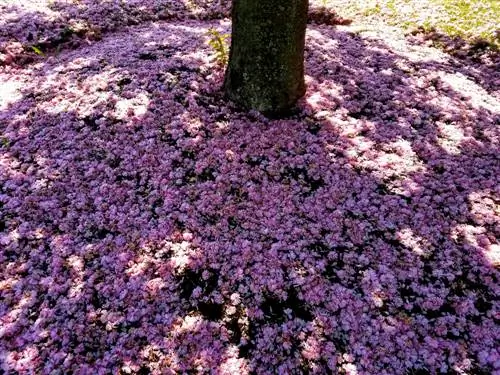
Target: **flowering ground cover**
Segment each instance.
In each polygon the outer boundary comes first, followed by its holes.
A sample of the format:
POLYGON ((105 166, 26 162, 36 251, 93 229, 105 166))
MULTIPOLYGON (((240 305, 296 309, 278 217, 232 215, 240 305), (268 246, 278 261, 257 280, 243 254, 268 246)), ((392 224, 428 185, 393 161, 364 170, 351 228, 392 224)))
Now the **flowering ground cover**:
POLYGON ((0 73, 0 360, 3 373, 152 374, 210 373, 215 374, 500 374, 499 323, 499 116, 498 72, 495 67, 449 56, 433 48, 409 43, 399 31, 388 28, 359 29, 353 26, 308 25, 306 47, 306 81, 309 89, 295 112, 287 119, 273 120, 239 110, 224 99, 220 91, 224 70, 214 62, 206 37, 209 27, 228 33, 230 21, 214 19, 221 9, 201 6, 198 14, 167 1, 107 2, 85 0, 52 16, 57 19, 96 17, 85 30, 99 27, 98 39, 83 33, 47 46, 43 56, 25 49, 30 34, 40 43, 53 35, 40 14, 51 9, 38 1, 23 3, 36 9, 13 12, 22 28, 3 22, 1 35, 17 35, 22 51, 6 51, 0 73), (139 22, 117 21, 105 10, 112 6, 143 8, 139 22), (172 15, 162 20, 146 17, 155 4, 165 5, 172 15))

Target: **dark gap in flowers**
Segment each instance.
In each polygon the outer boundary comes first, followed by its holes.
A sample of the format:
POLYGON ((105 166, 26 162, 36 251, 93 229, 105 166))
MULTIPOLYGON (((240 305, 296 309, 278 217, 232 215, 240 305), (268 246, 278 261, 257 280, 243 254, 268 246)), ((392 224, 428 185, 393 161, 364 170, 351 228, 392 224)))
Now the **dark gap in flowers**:
POLYGON ((306 375, 310 374, 312 370, 312 363, 309 362, 311 361, 305 360, 301 362, 299 368, 300 373, 306 375))
POLYGON ((153 219, 158 219, 159 216, 157 212, 157 209, 162 207, 164 203, 164 199, 160 197, 161 198, 158 198, 152 203, 151 210, 152 215, 153 219))
POLYGON ((177 65, 179 66, 169 67, 164 70, 167 72, 174 73, 178 72, 193 73, 199 73, 200 70, 199 67, 195 67, 195 68, 184 65, 177 65))
POLYGON ((115 169, 119 167, 123 159, 119 156, 114 156, 116 157, 112 157, 109 162, 109 166, 113 169, 115 169))
POLYGON ((131 83, 132 83, 132 79, 129 77, 122 77, 117 83, 118 86, 121 87, 125 86, 131 83))
POLYGON ((200 217, 202 218, 204 223, 209 225, 213 225, 217 224, 220 220, 220 215, 214 214, 210 214, 200 213, 200 217))
POLYGON ((180 297, 186 300, 190 299, 193 292, 196 287, 201 287, 205 296, 207 296, 215 290, 218 284, 218 275, 214 272, 209 272, 209 276, 203 279, 203 270, 194 271, 190 269, 186 269, 181 275, 177 277, 179 285, 180 290, 180 297))
POLYGON ((158 57, 154 54, 149 52, 141 52, 137 57, 139 58, 137 59, 153 61, 157 60, 158 57))
POLYGON ((407 375, 431 375, 431 373, 428 369, 422 368, 418 368, 416 369, 412 369, 407 372, 407 375))
POLYGON ((102 300, 99 292, 95 289, 93 289, 92 292, 90 299, 90 304, 96 309, 98 309, 102 307, 102 300))
POLYGON ((412 314, 419 314, 423 316, 430 321, 434 321, 439 318, 447 316, 452 316, 456 314, 456 310, 450 302, 445 302, 439 307, 435 309, 421 309, 416 306, 409 312, 412 314))
POLYGON ((229 228, 231 229, 235 229, 239 224, 238 220, 235 217, 231 216, 227 218, 227 220, 229 228))
POLYGON ((237 186, 239 187, 231 186, 228 192, 228 195, 235 197, 237 202, 239 202, 246 201, 248 198, 248 193, 243 187, 237 186))
POLYGON ((253 156, 248 156, 245 160, 246 163, 252 167, 260 166, 263 164, 267 164, 269 161, 270 160, 266 157, 268 156, 256 155, 251 155, 253 156))
POLYGON ((170 146, 174 146, 177 144, 170 133, 166 132, 164 127, 161 127, 159 133, 159 140, 166 143, 166 144, 170 146))
POLYGON ((242 307, 238 306, 236 313, 232 315, 230 319, 224 324, 228 330, 230 334, 230 342, 235 345, 239 345, 243 336, 243 328, 239 321, 239 320, 243 318, 243 312, 242 307))
POLYGON ((203 317, 211 321, 218 321, 222 319, 223 313, 223 307, 225 307, 221 304, 216 303, 212 302, 198 302, 197 310, 201 313, 203 317))
POLYGON ((349 343, 349 336, 340 326, 332 335, 333 342, 336 348, 339 353, 346 353, 348 349, 349 343))
MULTIPOLYGON (((330 368, 328 364, 328 360, 324 357, 322 356, 318 361, 319 367, 324 374, 327 375, 334 375, 333 369, 330 369, 330 368)), ((337 373, 341 373, 340 364, 337 364, 337 373)))
MULTIPOLYGON (((473 270, 469 265, 462 264, 461 270, 461 274, 456 275, 453 283, 450 288, 450 292, 454 295, 461 297, 467 297, 466 291, 471 291, 475 292, 475 294, 484 298, 488 301, 492 301, 496 300, 494 294, 482 283, 480 279, 477 275, 477 271, 473 270)), ((492 276, 494 282, 498 283, 498 279, 494 276, 492 276)))
POLYGON ((115 182, 129 181, 133 181, 135 178, 134 176, 128 173, 123 173, 125 174, 118 174, 115 178, 115 182))
POLYGON ((446 168, 442 165, 437 165, 433 167, 433 171, 440 175, 444 173, 446 170, 446 168))
POLYGON ((238 356, 241 358, 250 358, 251 353, 256 346, 256 338, 257 328, 256 323, 252 320, 250 320, 246 332, 243 332, 246 343, 238 346, 239 352, 238 356))
POLYGON ((137 375, 147 375, 151 374, 151 372, 150 368, 144 365, 142 366, 141 366, 137 372, 137 375))
POLYGON ((181 156, 183 159, 194 160, 196 159, 196 153, 194 151, 190 150, 183 150, 182 149, 181 156))
POLYGON ((106 151, 102 149, 91 149, 89 152, 89 156, 92 160, 101 161, 105 159, 106 157, 106 151))
POLYGON ((297 181, 308 190, 303 195, 310 195, 320 188, 325 185, 324 180, 320 177, 318 178, 310 176, 305 168, 298 167, 294 167, 286 166, 280 174, 282 183, 289 184, 291 180, 297 181))
POLYGON ((396 238, 394 238, 395 231, 393 229, 389 228, 385 231, 377 230, 373 230, 369 231, 369 235, 377 239, 379 239, 389 245, 399 250, 400 251, 404 249, 405 248, 404 244, 402 244, 400 240, 396 238))
POLYGON ((379 185, 378 183, 376 190, 375 190, 378 194, 383 195, 389 195, 390 193, 386 184, 380 183, 379 185))
POLYGON ((292 312, 294 317, 306 321, 313 321, 313 316, 304 301, 298 298, 297 290, 293 289, 289 289, 287 292, 287 298, 283 301, 282 301, 275 297, 269 295, 265 296, 264 302, 260 306, 261 309, 269 322, 280 323, 286 320, 288 309, 292 312))
MULTIPOLYGON (((196 95, 195 100, 199 106, 200 105, 206 106, 209 111, 212 110, 220 110, 220 105, 222 104, 220 100, 220 99, 213 95, 208 95, 204 94, 206 95, 196 95)), ((228 116, 229 115, 222 112, 219 113, 226 115, 224 116, 228 116)), ((216 118, 216 120, 221 120, 220 118, 216 118)), ((225 119, 229 119, 228 117, 225 119)))
POLYGON ((314 251, 320 253, 318 254, 326 255, 330 250, 330 248, 324 242, 320 241, 316 241, 307 246, 306 249, 310 251, 314 251))
POLYGON ((316 122, 312 122, 314 123, 310 123, 307 127, 307 131, 312 134, 315 135, 317 135, 321 129, 322 128, 321 124, 320 124, 316 122))
POLYGON ((349 112, 348 115, 349 116, 353 118, 358 119, 362 118, 365 113, 364 114, 361 110, 359 111, 353 112, 349 112))
POLYGON ((194 170, 194 168, 186 168, 186 171, 182 180, 184 184, 189 185, 195 184, 197 181, 197 176, 194 170))
POLYGON ((484 314, 492 309, 493 305, 488 298, 484 296, 479 296, 474 303, 475 306, 479 313, 483 316, 484 316, 484 314))
POLYGON ((120 323, 120 329, 124 330, 122 331, 130 332, 130 330, 139 328, 140 326, 141 328, 141 323, 140 319, 134 319, 136 318, 129 320, 124 320, 124 321, 120 323))
POLYGON ((176 92, 173 99, 178 103, 184 106, 185 107, 187 107, 188 103, 187 97, 186 97, 185 93, 176 92))
POLYGON ((95 131, 99 129, 99 126, 96 121, 97 121, 97 118, 93 116, 87 116, 83 118, 83 120, 84 124, 93 131, 95 131))
POLYGON ((197 175, 197 179, 201 182, 214 181, 216 177, 216 169, 212 167, 206 167, 201 173, 197 175))
POLYGON ((112 236, 116 235, 116 232, 112 231, 107 228, 103 227, 91 226, 87 231, 89 234, 88 238, 92 238, 102 240, 106 238, 108 236, 112 236))
POLYGON ((474 362, 470 370, 470 374, 479 375, 491 375, 491 373, 488 369, 480 367, 477 362, 477 361, 474 362))
POLYGON ((334 283, 340 283, 340 279, 338 275, 338 271, 342 269, 342 265, 341 265, 335 261, 328 261, 328 262, 322 274, 329 282, 334 283))
POLYGON ((217 121, 229 121, 230 119, 230 118, 229 114, 222 112, 220 112, 216 114, 214 118, 217 121))

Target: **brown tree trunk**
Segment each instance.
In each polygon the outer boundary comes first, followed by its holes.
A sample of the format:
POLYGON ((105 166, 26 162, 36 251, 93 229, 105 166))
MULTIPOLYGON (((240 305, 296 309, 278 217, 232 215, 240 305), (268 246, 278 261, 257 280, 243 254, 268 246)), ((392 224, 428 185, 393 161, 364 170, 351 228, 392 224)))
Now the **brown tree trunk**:
POLYGON ((232 17, 232 37, 228 68, 226 72, 224 87, 227 96, 236 103, 248 109, 254 109, 264 113, 271 114, 281 113, 292 107, 305 92, 304 73, 304 55, 305 33, 307 21, 308 0, 233 0, 232 17))

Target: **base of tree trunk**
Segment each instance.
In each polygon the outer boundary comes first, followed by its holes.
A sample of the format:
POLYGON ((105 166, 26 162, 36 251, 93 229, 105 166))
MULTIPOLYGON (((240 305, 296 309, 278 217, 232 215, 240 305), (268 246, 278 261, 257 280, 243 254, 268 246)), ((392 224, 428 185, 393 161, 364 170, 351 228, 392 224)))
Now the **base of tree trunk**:
POLYGON ((232 19, 232 37, 229 62, 225 77, 224 89, 229 99, 248 109, 254 109, 266 114, 276 114, 287 112, 305 92, 304 73, 304 55, 305 33, 307 18, 308 0, 233 0, 232 19))

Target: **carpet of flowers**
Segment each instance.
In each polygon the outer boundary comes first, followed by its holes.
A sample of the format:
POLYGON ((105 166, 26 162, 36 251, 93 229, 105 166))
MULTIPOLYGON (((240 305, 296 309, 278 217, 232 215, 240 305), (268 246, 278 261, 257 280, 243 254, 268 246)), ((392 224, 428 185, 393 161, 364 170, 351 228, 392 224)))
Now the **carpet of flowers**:
POLYGON ((306 59, 307 92, 294 113, 282 120, 267 119, 257 113, 241 111, 223 98, 220 89, 224 71, 212 60, 205 33, 212 27, 228 33, 227 4, 152 0, 111 2, 84 0, 78 2, 28 1, 22 9, 0 4, 3 65, 0 69, 0 370, 12 374, 202 373, 223 374, 500 374, 499 336, 500 194, 498 69, 454 58, 432 48, 416 45, 387 30, 352 32, 351 26, 308 25, 306 59), (86 22, 85 32, 74 34, 57 49, 56 24, 86 22), (29 52, 24 46, 31 41, 47 47, 44 55, 29 52), (167 16, 157 18, 160 8, 167 16))

